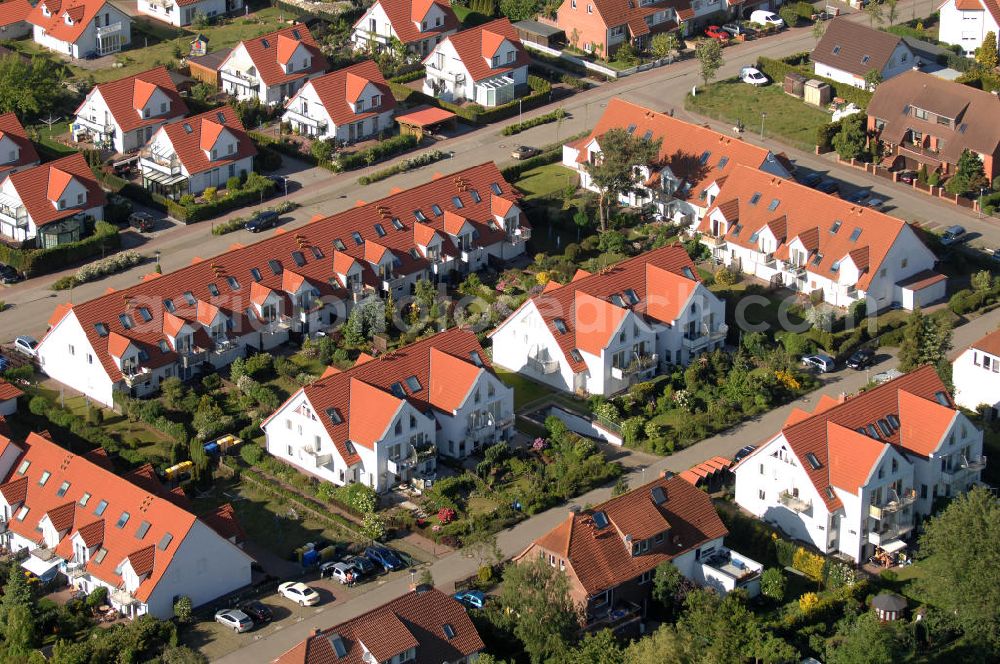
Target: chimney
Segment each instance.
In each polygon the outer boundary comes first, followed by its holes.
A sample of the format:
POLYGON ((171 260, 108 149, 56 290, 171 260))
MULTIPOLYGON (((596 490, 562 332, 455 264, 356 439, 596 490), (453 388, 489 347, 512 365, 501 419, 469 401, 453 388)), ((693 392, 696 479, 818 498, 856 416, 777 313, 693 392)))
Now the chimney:
POLYGON ((838 403, 844 403, 847 399, 847 393, 845 392, 841 392, 838 397, 838 403))
POLYGON ((315 636, 319 636, 322 632, 321 628, 317 627, 312 630, 312 635, 315 636))

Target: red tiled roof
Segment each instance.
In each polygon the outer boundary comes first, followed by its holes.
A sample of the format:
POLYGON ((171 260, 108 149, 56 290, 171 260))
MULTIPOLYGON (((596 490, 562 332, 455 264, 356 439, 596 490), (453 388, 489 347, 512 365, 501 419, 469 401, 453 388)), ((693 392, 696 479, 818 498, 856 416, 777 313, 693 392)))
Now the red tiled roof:
POLYGON ((882 456, 886 449, 886 445, 870 437, 829 421, 827 427, 830 484, 854 494, 867 483, 876 463, 882 456))
POLYGON ((681 21, 694 17, 689 0, 664 0, 650 4, 643 5, 629 0, 592 0, 595 9, 608 28, 627 25, 633 37, 641 36, 650 32, 662 32, 674 29, 678 25, 673 21, 666 21, 656 25, 651 28, 646 24, 645 19, 666 8, 673 8, 681 21))
POLYGON ((103 9, 106 4, 105 0, 43 0, 27 15, 27 20, 34 25, 44 28, 47 35, 52 38, 64 42, 75 43, 96 15, 103 9), (65 13, 69 15, 74 24, 68 25, 64 18, 65 13), (46 6, 49 10, 52 16, 47 16, 42 12, 46 6))
POLYGON ((0 5, 0 26, 9 26, 19 22, 26 21, 33 8, 31 4, 26 0, 4 0, 0 5))
POLYGON ((946 275, 929 270, 925 270, 897 283, 900 287, 908 290, 917 291, 924 289, 948 279, 946 275))
POLYGON ((21 390, 12 384, 1 378, 0 379, 0 402, 7 401, 18 398, 24 394, 21 390))
MULTIPOLYGON (((133 560, 149 574, 134 593, 140 601, 146 601, 168 567, 195 520, 195 516, 80 456, 73 454, 51 441, 31 432, 25 444, 25 451, 0 489, 4 494, 20 492, 29 511, 23 520, 12 519, 8 523, 9 528, 23 537, 38 541, 37 524, 47 514, 61 525, 66 525, 69 506, 73 506, 75 526, 91 541, 100 541, 107 553, 99 563, 93 555, 85 567, 90 574, 113 586, 119 586, 124 580, 115 570, 125 559, 133 560), (117 523, 127 511, 130 516, 124 527, 104 527, 103 537, 92 519, 95 508, 107 501, 101 517, 117 523), (22 476, 17 472, 23 461, 31 462, 22 476), (44 486, 38 483, 44 471, 51 474, 44 486), (159 547, 168 532, 172 537, 166 547, 159 547), (136 533, 148 523, 148 529, 140 540, 136 533), (62 496, 57 495, 65 481, 68 485, 62 496), (79 503, 85 493, 90 495, 84 506, 79 503), (150 547, 156 547, 155 551, 143 552, 150 547)), ((56 554, 68 559, 73 555, 71 540, 75 528, 70 528, 56 545, 56 554)))
MULTIPOLYGON (((451 42, 459 58, 466 68, 472 80, 477 81, 502 75, 510 72, 515 69, 529 64, 530 58, 521 44, 517 31, 507 18, 500 18, 482 25, 459 32, 446 38, 445 42, 451 42), (511 63, 502 63, 497 67, 491 67, 489 61, 504 40, 510 42, 516 50, 515 60, 511 63)), ((434 50, 425 60, 433 57, 434 50)), ((441 48, 440 44, 435 47, 435 51, 441 48)))
POLYGON ((396 118, 397 123, 418 127, 425 127, 449 120, 456 117, 455 113, 436 107, 419 107, 403 115, 397 115, 396 118))
POLYGON ((455 600, 437 589, 412 591, 390 602, 345 622, 315 633, 276 659, 275 664, 361 664, 365 663, 365 648, 369 649, 377 661, 387 661, 411 648, 415 649, 414 664, 439 664, 443 662, 464 661, 466 657, 483 650, 485 646, 463 606, 455 600), (339 658, 333 643, 339 640, 346 654, 339 658), (450 625, 452 636, 445 632, 445 625, 450 625))
POLYGON ((338 126, 346 123, 357 122, 369 117, 392 110, 396 107, 395 99, 384 78, 374 61, 368 60, 331 72, 310 80, 285 105, 289 108, 306 87, 312 86, 334 125, 338 126), (374 109, 366 107, 365 111, 357 114, 351 107, 368 84, 375 85, 381 96, 381 105, 374 109))
MULTIPOLYGON (((296 230, 230 251, 151 280, 74 305, 72 309, 61 307, 62 318, 72 310, 111 381, 121 380, 121 374, 107 352, 107 338, 102 338, 94 326, 101 322, 111 330, 129 338, 148 354, 153 362, 167 363, 178 360, 172 349, 162 353, 157 344, 186 318, 194 320, 194 307, 187 306, 183 294, 190 291, 195 299, 216 304, 233 322, 233 334, 249 334, 256 329, 257 319, 245 314, 252 301, 258 304, 281 286, 283 276, 272 274, 268 261, 277 260, 282 267, 294 265, 293 252, 302 251, 307 263, 294 269, 323 295, 347 297, 347 291, 330 284, 335 275, 330 257, 338 240, 346 246, 342 253, 358 261, 368 280, 374 284, 375 274, 363 258, 366 238, 390 247, 402 263, 394 271, 403 275, 428 270, 430 265, 424 257, 412 258, 414 210, 421 210, 427 217, 426 223, 442 234, 442 221, 429 207, 436 203, 443 211, 458 209, 452 198, 460 198, 462 210, 479 232, 479 243, 485 246, 504 240, 504 231, 487 225, 492 219, 489 196, 494 183, 503 196, 516 201, 520 197, 503 178, 495 164, 489 162, 317 221, 296 230), (134 315, 136 325, 126 330, 119 319, 121 313, 133 313, 141 305, 147 306, 152 317, 149 323, 134 315), (171 299, 176 313, 167 313, 162 302, 171 299), (381 238, 373 227, 380 222, 387 234, 381 238), (250 272, 258 268, 262 282, 257 283, 250 272), (221 294, 213 296, 208 284, 215 284, 221 294), (363 239, 358 246, 351 237, 354 231, 363 239), (393 217, 400 219, 400 229, 389 223, 393 217), (230 287, 227 278, 232 277, 237 288, 230 287), (478 204, 472 192, 481 195, 478 204)), ((456 251, 450 241, 445 244, 445 252, 454 257, 456 251)))
MULTIPOLYGON (((790 243, 798 237, 809 250, 807 271, 837 281, 837 272, 831 268, 849 255, 864 264, 858 266, 861 273, 857 283, 859 289, 866 290, 893 244, 906 227, 905 221, 752 168, 740 165, 727 178, 716 200, 723 201, 736 201, 735 210, 722 211, 730 225, 725 240, 737 246, 758 247, 751 240, 755 232, 783 217, 780 226, 787 228, 785 237, 779 237, 775 256, 783 260, 788 260, 790 243)), ((716 207, 708 211, 699 225, 699 231, 710 232, 711 215, 716 207)))
POLYGON ((233 507, 230 503, 225 503, 217 508, 213 511, 201 516, 200 519, 222 537, 233 542, 238 544, 245 541, 246 535, 233 507))
POLYGON ((365 362, 361 357, 354 367, 335 374, 325 375, 302 390, 347 464, 357 463, 359 457, 348 449, 347 440, 371 448, 383 435, 403 399, 424 413, 433 407, 450 413, 459 405, 478 376, 480 368, 472 362, 471 355, 475 352, 485 370, 493 370, 474 333, 458 328, 453 328, 365 362), (335 408, 342 421, 334 422, 327 413, 335 408), (395 396, 391 390, 396 382, 404 397, 395 396), (415 377, 419 389, 413 390, 406 380, 415 377))
POLYGON ((155 125, 187 115, 188 109, 178 92, 168 70, 161 66, 156 68, 127 77, 98 85, 88 93, 87 98, 76 111, 78 113, 92 96, 99 93, 104 100, 115 122, 121 130, 127 132, 141 127, 155 125), (151 109, 151 117, 143 118, 140 111, 158 88, 171 100, 167 112, 161 115, 158 108, 151 109))
POLYGON ((758 169, 774 157, 768 150, 720 133, 700 125, 693 124, 624 100, 619 97, 613 97, 595 127, 584 141, 577 159, 580 164, 587 160, 587 147, 594 139, 600 144, 600 137, 613 128, 625 129, 634 125, 633 136, 640 137, 650 136, 649 140, 661 142, 656 168, 669 168, 674 177, 689 184, 684 193, 695 201, 705 187, 730 173, 740 164, 758 169))
POLYGON ((165 125, 158 131, 166 133, 178 158, 189 174, 195 174, 232 163, 257 154, 256 148, 246 133, 242 124, 234 109, 227 104, 220 108, 173 123, 165 125), (223 130, 231 133, 237 141, 237 148, 233 155, 220 155, 213 161, 206 152, 213 146, 223 130))
POLYGON ((842 506, 840 499, 826 491, 836 477, 845 485, 851 485, 861 471, 848 470, 843 464, 843 455, 853 452, 862 460, 871 457, 873 448, 866 440, 862 450, 858 439, 846 435, 841 430, 852 432, 875 425, 893 415, 899 419, 900 429, 893 428, 888 438, 880 431, 878 440, 865 433, 867 438, 881 445, 888 444, 918 455, 927 456, 934 451, 957 413, 945 388, 933 367, 925 366, 816 413, 805 419, 784 426, 782 433, 829 510, 834 511, 842 506), (835 472, 832 467, 831 450, 841 455, 835 472), (808 454, 815 455, 819 468, 807 462, 808 454), (838 425, 831 438, 830 424, 838 425), (944 399, 949 405, 940 405, 938 398, 944 399))
MULTIPOLYGON (((406 44, 455 31, 459 26, 459 22, 447 0, 391 0, 384 2, 379 0, 371 6, 380 5, 385 13, 397 37, 402 43, 406 44), (441 26, 429 25, 425 31, 421 32, 417 23, 426 16, 431 4, 436 4, 444 15, 441 26)), ((367 14, 363 14, 361 18, 354 24, 355 30, 364 21, 367 14)))
POLYGON ((327 70, 328 63, 307 27, 302 24, 297 24, 241 42, 257 70, 261 79, 268 86, 274 86, 327 70), (311 58, 310 67, 303 69, 297 69, 289 73, 285 73, 282 66, 293 53, 300 43, 310 52, 311 58))
POLYGON ((82 153, 74 153, 63 158, 8 175, 29 215, 38 227, 49 223, 70 217, 91 208, 103 206, 106 201, 105 193, 98 184, 82 153), (87 194, 86 200, 82 206, 77 206, 75 200, 67 202, 67 207, 59 211, 54 204, 55 199, 49 198, 50 192, 56 191, 60 193, 65 190, 70 176, 86 188, 87 194))
MULTIPOLYGON (((28 138, 26 132, 14 112, 0 115, 0 137, 7 137, 19 147, 19 158, 14 162, 0 164, 0 177, 6 171, 39 161, 39 156, 33 144, 28 138)), ((30 8, 26 0, 23 0, 24 4, 30 8)))
POLYGON ((708 495, 683 478, 676 476, 669 478, 661 478, 583 512, 570 514, 564 522, 532 544, 564 557, 588 595, 593 595, 639 577, 662 563, 714 539, 724 537, 727 532, 708 495), (630 534, 632 543, 661 533, 665 534, 661 543, 651 542, 648 552, 634 556, 624 537, 630 534), (602 511, 610 522, 605 528, 598 528, 593 515, 602 511), (662 490, 666 500, 658 506, 655 501, 654 489, 662 490))
POLYGON ((549 290, 531 299, 559 345, 569 365, 577 372, 586 370, 585 362, 573 360, 572 351, 579 348, 598 355, 629 308, 652 319, 671 324, 677 319, 659 317, 680 311, 700 280, 686 251, 678 244, 651 251, 625 261, 594 274, 575 277, 571 283, 549 290), (680 279, 691 282, 690 288, 677 288, 676 280, 662 278, 662 271, 674 273, 680 279), (624 292, 629 289, 635 292, 638 302, 632 306, 624 292), (615 295, 622 297, 622 305, 613 304, 610 299, 615 295), (567 332, 560 332, 555 320, 561 320, 567 332), (580 312, 585 313, 585 319, 580 319, 580 312))
POLYGON ((995 356, 1000 356, 1000 328, 973 343, 970 347, 995 356))

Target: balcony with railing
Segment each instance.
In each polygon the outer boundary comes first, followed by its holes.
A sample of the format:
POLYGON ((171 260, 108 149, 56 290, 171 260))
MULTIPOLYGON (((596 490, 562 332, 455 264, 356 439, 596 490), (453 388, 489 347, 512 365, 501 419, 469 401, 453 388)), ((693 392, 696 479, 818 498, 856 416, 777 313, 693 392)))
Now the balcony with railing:
POLYGON ((120 609, 126 608, 139 601, 129 592, 123 588, 116 588, 111 590, 109 597, 113 605, 120 609))
POLYGON ((550 357, 547 349, 540 350, 536 349, 528 353, 527 360, 527 367, 542 375, 556 373, 559 369, 559 362, 550 357))
POLYGON ((188 368, 197 366, 208 360, 208 351, 202 348, 194 347, 179 352, 181 364, 184 368, 188 368))
POLYGON ((145 383, 149 381, 151 375, 151 371, 148 367, 134 366, 124 366, 122 369, 122 374, 124 381, 128 387, 134 387, 137 385, 145 383))
POLYGON ((693 332, 685 332, 682 338, 682 343, 685 348, 689 350, 693 350, 704 346, 709 343, 718 341, 724 339, 728 333, 728 326, 725 324, 719 324, 711 327, 708 323, 703 323, 693 332))
POLYGON ((979 456, 967 457, 963 456, 961 467, 970 472, 978 472, 984 470, 987 464, 986 456, 980 455, 979 456))
POLYGON ((658 355, 654 353, 638 353, 634 353, 630 362, 624 367, 612 367, 611 372, 612 378, 619 380, 656 368, 658 360, 658 355))
POLYGON ((312 127, 319 133, 323 132, 327 129, 328 125, 326 120, 318 119, 312 117, 294 109, 287 109, 284 116, 300 124, 312 127))
POLYGON ((722 590, 728 592, 748 585, 762 574, 763 565, 726 547, 713 552, 707 557, 702 560, 702 573, 706 580, 706 585, 713 586, 721 586, 722 590))
POLYGON ((475 246, 460 250, 460 258, 461 262, 468 263, 479 258, 482 253, 482 247, 475 247, 475 246))
POLYGON ((82 116, 77 116, 74 123, 87 129, 90 133, 100 135, 113 135, 116 131, 116 125, 110 122, 104 123, 82 116))
POLYGON ((802 498, 786 490, 779 493, 779 502, 783 505, 794 511, 802 513, 811 510, 812 505, 811 500, 802 498))
POLYGON ((162 155, 148 148, 144 148, 139 150, 140 167, 143 171, 150 170, 158 171, 168 175, 181 175, 181 163, 176 154, 170 155, 162 155))
POLYGON ((333 460, 332 453, 323 453, 316 450, 313 446, 309 445, 301 448, 302 456, 303 460, 312 464, 312 467, 320 467, 329 465, 333 460))
POLYGON ((432 75, 435 79, 447 81, 457 85, 465 83, 465 73, 453 71, 438 67, 436 62, 432 59, 425 64, 429 79, 432 75))
POLYGON ((917 495, 916 491, 912 489, 908 489, 899 494, 891 490, 888 499, 881 505, 870 505, 869 510, 869 516, 877 520, 883 520, 893 515, 914 503, 917 499, 917 495))
POLYGON ((904 141, 899 144, 899 152, 905 156, 908 155, 921 159, 928 159, 936 163, 941 163, 942 159, 939 151, 916 144, 910 141, 904 141))
POLYGON ((20 202, 4 194, 0 194, 0 219, 16 227, 23 228, 27 227, 28 221, 28 217, 26 209, 20 202))
POLYGON ((509 239, 510 243, 515 243, 529 240, 531 237, 531 229, 519 226, 513 230, 509 239))
POLYGON ((867 536, 867 541, 876 546, 882 547, 892 541, 900 539, 912 531, 914 527, 912 523, 908 522, 887 524, 879 528, 870 531, 867 536))
POLYGON ((66 565, 64 572, 68 579, 73 580, 83 577, 87 574, 86 563, 82 562, 75 562, 66 565))
POLYGON ((586 617, 586 629, 594 631, 607 628, 614 630, 619 629, 642 618, 642 606, 630 601, 616 601, 614 605, 602 604, 595 605, 587 610, 586 617))
POLYGON ((112 23, 108 25, 102 26, 96 28, 96 35, 98 39, 110 35, 119 33, 122 31, 123 23, 119 20, 118 22, 112 23))

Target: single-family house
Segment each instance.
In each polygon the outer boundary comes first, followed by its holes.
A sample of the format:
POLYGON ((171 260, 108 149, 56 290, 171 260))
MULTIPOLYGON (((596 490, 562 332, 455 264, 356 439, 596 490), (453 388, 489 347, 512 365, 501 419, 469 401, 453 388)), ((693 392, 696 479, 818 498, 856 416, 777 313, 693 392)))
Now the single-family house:
POLYGON ((419 588, 347 621, 323 630, 317 628, 304 640, 274 660, 274 664, 328 664, 342 660, 346 663, 398 664, 473 664, 485 646, 464 606, 436 588, 419 588))
POLYGON ((33 144, 29 139, 23 126, 14 112, 0 115, 0 178, 7 174, 39 165, 39 156, 33 144))
POLYGON ((829 22, 823 35, 812 52, 811 57, 816 75, 867 90, 869 85, 866 79, 871 71, 877 72, 882 82, 917 66, 915 55, 902 37, 841 17, 829 22))
POLYGON ((946 275, 934 272, 936 258, 904 220, 755 169, 739 165, 708 199, 712 207, 695 228, 716 259, 727 265, 771 284, 780 285, 800 293, 821 295, 824 302, 844 308, 863 300, 869 314, 897 304, 908 310, 944 299, 946 292, 946 275))
POLYGON ((79 240, 85 235, 86 219, 102 220, 106 196, 81 153, 74 153, 56 160, 16 172, 7 173, 0 182, 0 236, 12 242, 28 243, 39 248, 48 248, 79 240))
POLYGON ((187 498, 162 488, 150 466, 123 475, 115 471, 101 449, 81 456, 34 432, 21 444, 0 436, 0 511, 6 526, 0 540, 5 548, 24 556, 20 566, 42 579, 60 573, 66 576, 72 586, 86 593, 102 587, 108 589, 107 604, 130 619, 147 614, 162 620, 172 618, 175 598, 187 595, 196 607, 250 585, 253 559, 184 507, 187 498))
POLYGON ((688 34, 691 23, 697 16, 726 10, 726 0, 581 0, 563 0, 556 11, 555 18, 539 17, 541 21, 552 24, 563 30, 568 41, 573 47, 609 60, 623 44, 630 43, 638 50, 646 50, 655 34, 678 30, 679 35, 688 34))
POLYGON ((966 149, 980 157, 988 183, 1000 175, 1000 125, 995 121, 1000 115, 1000 98, 996 94, 918 71, 909 71, 878 85, 867 109, 869 134, 883 142, 887 161, 916 170, 924 166, 930 171, 938 171, 946 177, 955 172, 959 158, 966 149))
POLYGON ((939 17, 939 26, 938 39, 947 44, 960 45, 966 56, 973 57, 989 33, 1000 40, 1000 3, 996 0, 946 0, 938 5, 939 17))
POLYGON ((984 405, 990 408, 989 415, 995 417, 1000 406, 1000 331, 994 331, 975 342, 961 353, 952 363, 952 379, 955 389, 955 401, 959 406, 975 411, 984 405))
POLYGON ((699 354, 723 346, 727 333, 724 303, 702 284, 686 251, 677 244, 643 254, 592 274, 580 269, 569 284, 550 283, 543 293, 529 299, 491 333, 495 363, 567 392, 608 396, 655 375, 671 365, 686 365, 699 354))
POLYGON ((449 101, 470 101, 489 108, 512 102, 527 91, 527 82, 529 58, 522 45, 516 30, 507 18, 501 18, 447 37, 434 47, 423 61, 427 74, 423 86, 425 93, 449 101))
POLYGON ((762 565, 726 547, 723 542, 727 531, 708 494, 678 476, 662 477, 626 493, 584 510, 572 509, 560 524, 536 540, 514 559, 516 563, 540 560, 565 574, 569 582, 569 595, 581 613, 583 626, 588 630, 633 628, 644 619, 651 599, 655 569, 668 561, 688 580, 725 594, 739 588, 752 596, 758 595, 762 565))
POLYGON ((30 35, 32 31, 32 25, 27 19, 33 8, 28 0, 1 0, 0 5, 0 39, 17 39, 30 35))
POLYGON ((446 37, 457 32, 460 23, 447 0, 376 0, 362 15, 353 26, 352 40, 356 49, 367 49, 382 50, 391 46, 394 40, 401 42, 411 54, 423 57, 446 37))
POLYGON ((200 16, 210 19, 217 17, 244 12, 244 0, 138 0, 137 7, 139 13, 175 26, 182 27, 190 25, 200 16))
POLYGON ((314 477, 340 486, 358 482, 383 493, 396 485, 434 474, 438 454, 461 460, 492 445, 513 439, 513 390, 499 380, 473 332, 456 327, 378 357, 363 356, 353 368, 343 371, 329 370, 323 377, 298 391, 262 423, 270 454, 314 477))
MULTIPOLYGON (((488 162, 316 221, 290 232, 277 234, 247 246, 240 246, 172 272, 93 299, 57 307, 37 350, 43 372, 102 404, 113 406, 115 391, 141 397, 157 391, 162 380, 175 375, 184 381, 205 371, 215 371, 252 351, 266 352, 287 342, 291 333, 313 336, 347 314, 354 305, 370 297, 381 296, 400 302, 419 281, 455 281, 462 275, 521 256, 530 230, 518 204, 520 195, 506 182, 495 164, 488 162)), ((182 128, 183 122, 165 126, 182 128)))
POLYGON ((308 81, 286 102, 282 120, 290 124, 293 129, 313 138, 324 140, 333 140, 345 144, 378 136, 392 129, 395 99, 376 63, 370 59, 342 69, 328 73, 308 81))
POLYGON ((693 124, 624 100, 615 96, 608 101, 606 109, 589 135, 563 146, 562 164, 578 173, 580 186, 598 193, 586 165, 598 163, 601 157, 600 138, 613 129, 626 130, 630 135, 649 141, 659 141, 659 149, 655 162, 647 164, 635 164, 636 182, 632 190, 620 195, 619 204, 636 208, 651 207, 657 213, 674 222, 690 225, 701 219, 710 205, 709 201, 718 191, 717 184, 738 165, 748 166, 779 177, 790 178, 792 167, 786 157, 700 125, 693 124))
POLYGON ((934 368, 928 365, 852 397, 823 397, 812 414, 796 408, 779 431, 734 467, 736 502, 745 510, 774 525, 793 538, 808 542, 829 555, 841 555, 863 564, 871 555, 899 553, 922 518, 931 514, 935 498, 957 496, 978 483, 986 461, 982 454, 983 434, 958 410, 934 368))
POLYGON ((118 52, 130 45, 132 18, 106 0, 41 0, 28 16, 28 20, 33 26, 33 38, 36 43, 50 50, 76 59, 102 56, 118 52))
POLYGON ((162 125, 183 118, 189 111, 179 94, 166 68, 161 66, 154 69, 110 82, 99 84, 92 89, 77 109, 71 128, 74 141, 86 140, 101 148, 111 149, 120 154, 134 152, 143 146, 162 125))
POLYGON ((197 195, 209 187, 225 187, 228 178, 244 176, 253 170, 253 160, 257 152, 233 107, 226 105, 218 109, 161 126, 140 152, 139 166, 142 174, 143 186, 150 191, 173 198, 188 194, 197 195))
POLYGON ((282 103, 293 95, 309 79, 320 75, 327 70, 327 61, 307 27, 302 24, 296 24, 252 39, 241 41, 218 66, 222 91, 242 100, 256 98, 263 104, 274 105, 282 103))

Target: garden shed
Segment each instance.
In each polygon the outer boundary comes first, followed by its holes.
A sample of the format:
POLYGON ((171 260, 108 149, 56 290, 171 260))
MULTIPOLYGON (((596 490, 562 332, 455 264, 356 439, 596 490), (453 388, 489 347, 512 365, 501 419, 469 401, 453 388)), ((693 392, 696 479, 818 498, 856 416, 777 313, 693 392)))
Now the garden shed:
POLYGON ((807 79, 804 75, 794 72, 790 72, 785 75, 783 83, 783 91, 786 93, 801 99, 804 94, 804 87, 807 79))

